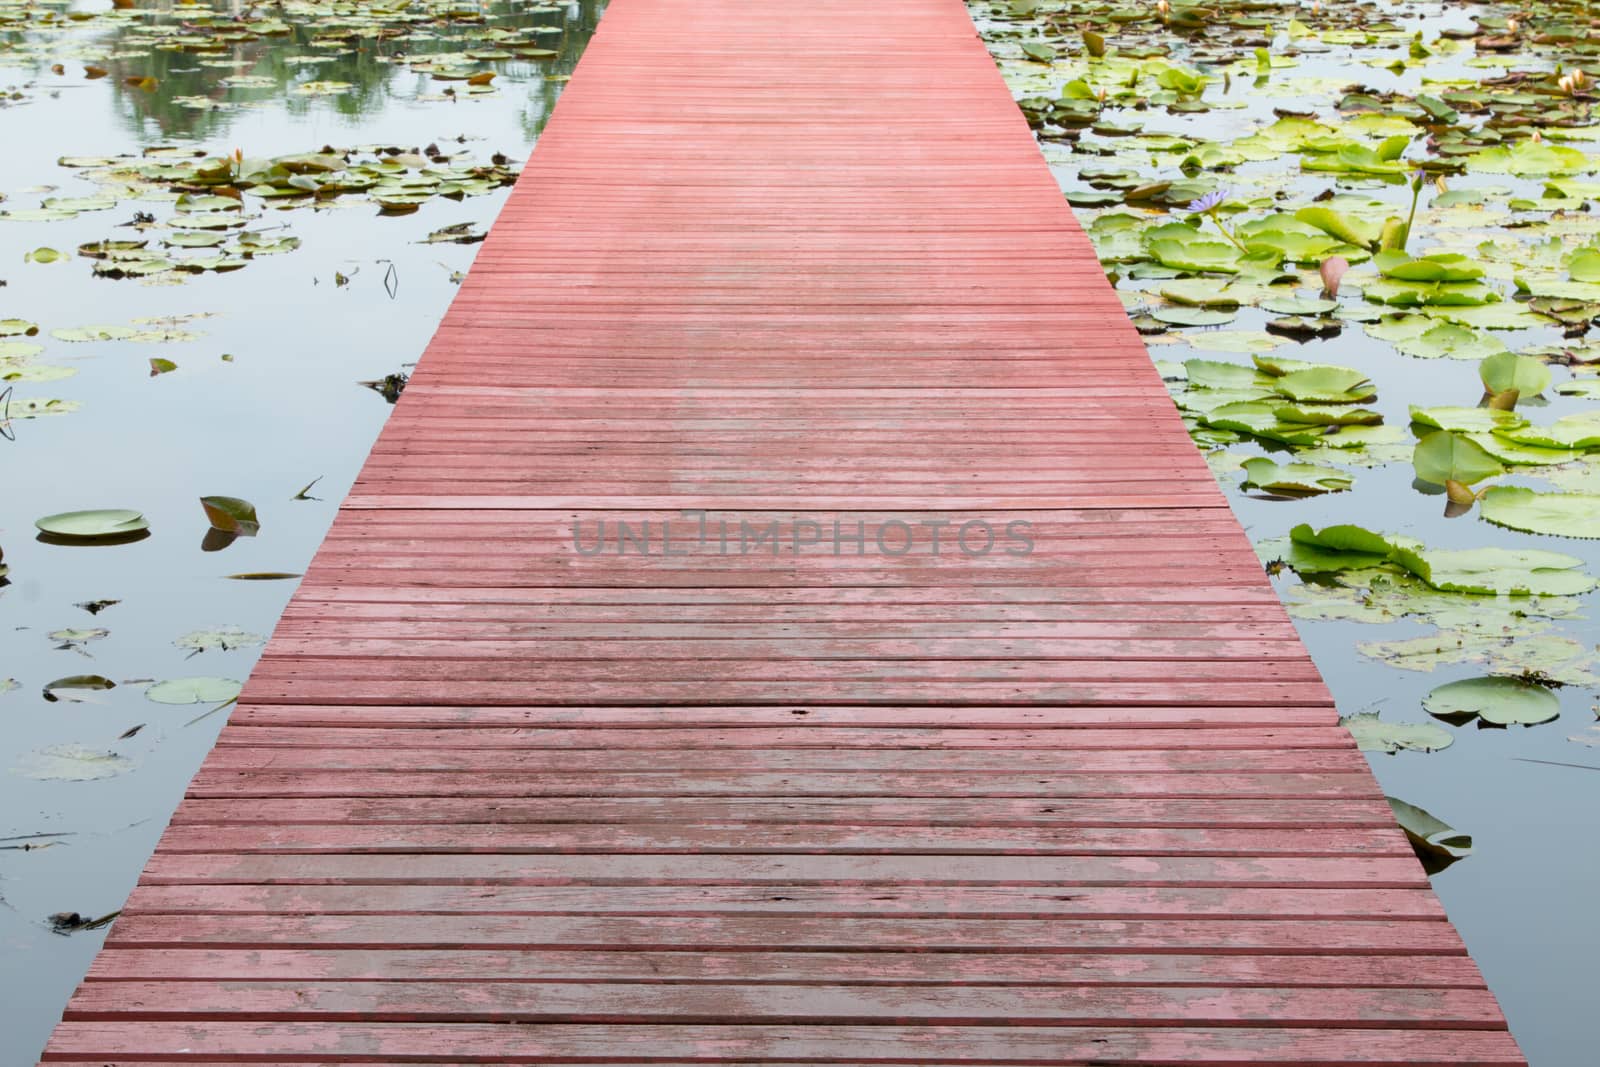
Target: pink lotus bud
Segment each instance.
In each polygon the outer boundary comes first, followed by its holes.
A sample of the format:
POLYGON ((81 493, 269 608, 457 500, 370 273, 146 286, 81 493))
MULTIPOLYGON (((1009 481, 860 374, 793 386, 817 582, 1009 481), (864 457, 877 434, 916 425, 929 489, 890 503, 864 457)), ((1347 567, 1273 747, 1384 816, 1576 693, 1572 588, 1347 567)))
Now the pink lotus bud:
POLYGON ((1330 299, 1337 296, 1341 280, 1351 265, 1344 257, 1332 256, 1322 262, 1319 271, 1323 283, 1324 291, 1330 299))

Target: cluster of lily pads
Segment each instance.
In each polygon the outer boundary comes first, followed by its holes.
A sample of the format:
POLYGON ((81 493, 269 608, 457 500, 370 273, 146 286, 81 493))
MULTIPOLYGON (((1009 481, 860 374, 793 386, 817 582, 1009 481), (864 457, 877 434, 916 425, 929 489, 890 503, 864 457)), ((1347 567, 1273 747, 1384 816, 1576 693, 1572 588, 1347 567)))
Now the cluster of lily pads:
MULTIPOLYGON (((1220 479, 1245 493, 1283 499, 1335 494, 1361 508, 1356 471, 1410 462, 1416 490, 1445 496, 1447 517, 1475 513, 1496 526, 1555 538, 1600 538, 1600 410, 1581 406, 1600 394, 1600 181, 1600 35, 1583 0, 1549 0, 1524 11, 1487 5, 1321 4, 1251 0, 1173 0, 1131 8, 1082 0, 972 0, 972 13, 1193 434, 1220 479), (1365 355, 1360 369, 1321 355, 1336 345, 1365 355)), ((1424 637, 1361 643, 1360 652, 1393 668, 1477 667, 1489 676, 1434 691, 1424 708, 1447 725, 1541 724, 1558 714, 1554 685, 1600 686, 1593 646, 1561 630, 1594 583, 1581 557, 1536 548, 1441 549, 1341 522, 1317 531, 1306 523, 1259 546, 1271 571, 1300 576, 1284 593, 1296 617, 1372 622, 1412 619, 1436 626, 1424 637)), ((1348 720, 1363 747, 1437 749, 1452 736, 1436 724, 1394 722, 1367 715, 1348 720)))
MULTIPOLYGON (((78 245, 76 255, 90 262, 95 276, 180 281, 184 274, 237 271, 259 257, 292 251, 300 246, 300 238, 282 233, 283 223, 264 221, 265 211, 366 199, 384 214, 409 214, 434 197, 453 199, 485 195, 515 181, 516 171, 498 154, 490 163, 476 163, 445 155, 433 144, 424 153, 383 146, 336 149, 258 160, 241 154, 217 158, 191 149, 149 149, 141 156, 61 158, 60 163, 98 185, 92 194, 74 197, 46 196, 36 206, 0 209, 0 221, 33 222, 67 220, 88 212, 106 212, 128 202, 171 205, 171 214, 162 220, 142 210, 106 238, 78 245)), ((30 255, 35 262, 49 263, 72 257, 72 253, 44 247, 30 255)))

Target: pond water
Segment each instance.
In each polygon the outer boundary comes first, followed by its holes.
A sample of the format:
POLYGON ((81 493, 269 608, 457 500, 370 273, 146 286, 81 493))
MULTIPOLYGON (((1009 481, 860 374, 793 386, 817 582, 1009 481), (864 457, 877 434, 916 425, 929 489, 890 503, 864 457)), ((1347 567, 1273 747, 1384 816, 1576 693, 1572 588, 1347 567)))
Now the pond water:
MULTIPOLYGON (((157 704, 141 680, 244 679, 296 583, 226 576, 303 570, 390 408, 361 383, 401 372, 420 354, 475 246, 426 238, 456 225, 481 234, 506 196, 495 152, 521 164, 601 12, 596 3, 204 4, 0 1, 0 129, 8 134, 0 213, 0 374, 13 388, 3 434, 0 615, 0 1015, 4 1063, 30 1064, 103 937, 103 928, 56 933, 49 917, 67 911, 95 920, 116 911, 226 716, 211 703, 157 704), (137 508, 153 536, 111 547, 36 540, 36 517, 88 508, 137 508), (218 548, 197 498, 208 494, 245 498, 257 507, 261 531, 218 548), (224 176, 253 177, 257 194, 230 205, 195 191, 236 148, 224 176), (71 675, 116 681, 109 689, 44 688, 71 675)), ((1226 227, 1300 208, 1330 190, 1406 210, 1412 192, 1404 174, 1306 172, 1303 135, 1235 161, 1226 149, 1293 111, 1366 145, 1395 134, 1396 98, 1465 92, 1513 69, 1595 64, 1579 44, 1477 52, 1465 34, 1507 12, 1471 4, 1215 4, 1204 32, 1098 2, 972 3, 971 7, 1061 179, 1150 339, 1239 517, 1256 540, 1282 539, 1295 524, 1354 523, 1441 549, 1494 547, 1566 552, 1600 575, 1597 541, 1514 532, 1470 514, 1446 520, 1440 487, 1416 484, 1407 406, 1477 405, 1481 389, 1475 360, 1404 356, 1360 290, 1378 277, 1353 251, 1335 339, 1270 344, 1260 292, 1219 326, 1183 328, 1152 315, 1179 306, 1159 294, 1184 272, 1150 259, 1138 234, 1179 217, 1188 198, 1227 187, 1226 227), (1352 367, 1373 381, 1388 437, 1355 449, 1300 448, 1294 457, 1355 478, 1351 491, 1296 499, 1241 487, 1244 457, 1292 458, 1283 446, 1204 423, 1198 359, 1249 367, 1251 353, 1352 367), (1108 96, 1085 124, 1083 94, 1063 88, 1075 81, 1108 96), (1382 97, 1375 113, 1346 106, 1356 84, 1382 97), (1205 85, 1160 79, 1160 64, 1203 73, 1205 85), (1108 56, 1090 57, 1085 24, 1100 34, 1108 56)), ((1371 757, 1385 790, 1472 834, 1475 852, 1438 873, 1434 883, 1535 1065, 1591 1063, 1582 1020, 1598 971, 1589 903, 1600 877, 1593 595, 1519 598, 1439 594, 1387 563, 1365 571, 1277 574, 1306 641, 1345 713, 1376 712, 1384 724, 1438 725, 1453 744, 1371 757), (1433 720, 1421 700, 1441 682, 1511 674, 1550 684, 1561 715, 1540 725, 1485 728, 1433 720), (1373 646, 1441 633, 1423 648, 1373 646)), ((1542 177, 1468 170, 1446 179, 1457 200, 1426 186, 1409 250, 1469 252, 1501 294, 1537 243, 1555 237, 1564 257, 1596 236, 1592 189, 1528 210, 1509 203, 1548 194, 1542 177)), ((1520 465, 1484 483, 1600 492, 1592 455, 1545 469, 1520 465)), ((1463 327, 1518 351, 1584 343, 1537 317, 1463 327)), ((1516 412, 1542 424, 1596 405, 1555 389, 1594 375, 1557 364, 1543 400, 1519 399, 1516 412)), ((1449 136, 1414 122, 1405 157, 1450 170, 1449 136)), ((1249 283, 1316 299, 1315 262, 1249 283)), ((1600 149, 1577 136, 1561 142, 1600 160, 1600 149)), ((1215 253, 1184 238, 1173 257, 1215 253)), ((1567 131, 1590 126, 1579 98, 1567 131)))
MULTIPOLYGON (((0 369, 22 368, 0 452, 0 543, 10 583, 0 587, 0 691, 0 775, 0 1063, 32 1063, 105 931, 53 932, 49 916, 72 911, 92 920, 117 910, 227 715, 212 703, 166 705, 147 700, 140 679, 246 678, 260 650, 247 635, 197 653, 173 642, 200 631, 269 634, 296 581, 227 579, 236 573, 300 573, 308 563, 390 409, 382 394, 357 384, 403 371, 425 348, 477 246, 424 242, 431 232, 466 223, 481 234, 509 191, 470 183, 461 199, 432 194, 409 214, 381 214, 369 191, 333 198, 249 198, 242 212, 195 210, 188 215, 237 215, 266 242, 293 235, 299 247, 243 260, 239 269, 96 276, 110 261, 77 254, 85 242, 145 240, 155 250, 174 234, 235 233, 158 224, 181 214, 161 184, 91 177, 106 168, 58 166, 58 157, 110 157, 164 147, 223 156, 240 147, 247 161, 361 146, 464 153, 459 162, 488 164, 496 151, 522 164, 604 6, 504 2, 367 6, 293 3, 268 8, 288 33, 254 36, 231 27, 250 5, 156 3, 114 13, 106 1, 24 6, 0 0, 0 127, 7 144, 0 212, 35 212, 49 199, 114 198, 114 205, 61 218, 0 218, 0 320, 23 319, 39 328, 0 339, 44 348, 0 369), (92 508, 137 508, 149 522, 151 537, 111 547, 40 543, 32 522, 43 515, 92 508), (260 533, 207 552, 204 495, 238 496, 256 505, 260 533), (58 678, 90 675, 118 682, 114 690, 69 690, 50 703, 41 691, 58 678), (68 413, 21 419, 24 401, 57 399, 80 405, 68 413), (125 339, 66 341, 51 332, 87 327, 125 339), (68 10, 96 16, 53 29, 51 14, 68 10), (24 261, 41 246, 71 254, 58 262, 24 261), (468 84, 467 74, 495 70, 491 93, 468 84), (49 634, 100 629, 108 634, 62 641, 49 634), (137 211, 155 216, 157 226, 129 227, 137 211), (151 359, 169 360, 177 368, 152 376, 151 359), (424 58, 442 55, 441 80, 424 58), (76 605, 117 601, 93 614, 76 605), (155 77, 150 90, 125 79, 155 77)), ((176 248, 174 255, 211 256, 240 243, 230 235, 222 245, 176 248)), ((452 166, 407 157, 409 174, 452 166)))

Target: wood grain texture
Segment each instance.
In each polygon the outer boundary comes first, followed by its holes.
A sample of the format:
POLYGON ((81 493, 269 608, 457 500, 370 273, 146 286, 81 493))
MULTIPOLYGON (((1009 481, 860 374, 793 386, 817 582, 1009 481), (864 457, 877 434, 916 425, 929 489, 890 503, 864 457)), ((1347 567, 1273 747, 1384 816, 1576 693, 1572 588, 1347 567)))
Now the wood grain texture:
POLYGON ((616 0, 245 690, 44 1055, 52 1063, 851 1065, 1522 1064, 1499 1009, 1438 901, 1049 172, 959 0, 616 0))

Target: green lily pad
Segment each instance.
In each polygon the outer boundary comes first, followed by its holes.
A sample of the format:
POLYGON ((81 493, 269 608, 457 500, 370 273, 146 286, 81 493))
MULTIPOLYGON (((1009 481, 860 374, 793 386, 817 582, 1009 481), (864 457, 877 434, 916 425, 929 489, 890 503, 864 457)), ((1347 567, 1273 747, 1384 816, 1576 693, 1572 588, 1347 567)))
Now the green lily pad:
POLYGON ((64 342, 86 342, 126 340, 134 336, 138 331, 130 327, 122 326, 90 326, 76 328, 51 330, 51 336, 64 342))
POLYGON ((1540 360, 1507 352, 1503 352, 1485 359, 1479 368, 1480 377, 1487 391, 1492 394, 1499 394, 1515 391, 1520 400, 1539 395, 1550 385, 1551 375, 1547 366, 1540 360))
POLYGON ((1417 358, 1437 358, 1476 359, 1491 358, 1508 352, 1505 345, 1495 338, 1482 336, 1471 328, 1448 323, 1439 323, 1417 335, 1395 340, 1396 349, 1405 355, 1417 358))
POLYGON ((89 781, 109 778, 131 770, 136 766, 132 760, 114 752, 91 750, 79 745, 53 745, 41 749, 27 756, 15 772, 25 777, 49 781, 89 781))
POLYGON ((145 692, 147 699, 161 704, 182 705, 201 703, 215 704, 236 699, 242 688, 242 683, 231 679, 212 677, 189 677, 158 682, 148 687, 145 692))
POLYGON ((1513 596, 1546 595, 1578 595, 1596 588, 1596 581, 1582 570, 1583 560, 1554 552, 1492 548, 1448 550, 1404 546, 1396 549, 1391 558, 1430 586, 1443 591, 1489 595, 1499 594, 1513 596))
POLYGON ((1373 265, 1377 267, 1383 277, 1402 281, 1434 283, 1456 283, 1476 281, 1484 276, 1484 267, 1465 256, 1455 253, 1437 253, 1413 258, 1400 250, 1381 251, 1373 257, 1373 265))
POLYGON ((1527 420, 1511 412, 1488 408, 1444 406, 1427 408, 1411 406, 1410 413, 1413 422, 1422 426, 1459 433, 1473 433, 1514 429, 1525 425, 1527 420))
POLYGON ((1545 686, 1506 677, 1487 677, 1462 680, 1441 685, 1424 697, 1423 704, 1430 714, 1448 720, 1477 718, 1494 725, 1536 725, 1554 720, 1561 714, 1557 695, 1545 686))
POLYGON ((1520 531, 1564 537, 1600 539, 1600 494, 1575 493, 1543 493, 1520 487, 1493 487, 1486 492, 1481 503, 1481 516, 1491 523, 1520 531))
POLYGON ((1359 713, 1340 719, 1340 724, 1348 729, 1360 750, 1394 754, 1402 750, 1429 752, 1442 750, 1454 743, 1454 736, 1448 731, 1434 724, 1414 724, 1383 721, 1377 713, 1359 713))
POLYGON ((1170 325, 1196 327, 1222 325, 1233 321, 1236 317, 1235 312, 1208 308, 1179 306, 1153 309, 1150 316, 1161 322, 1170 325))
POLYGON ((54 537, 86 541, 102 540, 125 537, 148 529, 148 523, 140 512, 129 509, 99 509, 55 514, 38 519, 35 524, 40 531, 54 537))
POLYGON ((1190 359, 1183 362, 1186 379, 1191 386, 1210 389, 1257 389, 1269 384, 1271 380, 1252 367, 1206 359, 1190 359))
POLYGON ((265 637, 239 628, 230 626, 192 632, 176 639, 174 643, 177 647, 190 649, 197 653, 214 650, 227 651, 259 646, 265 643, 265 637))
POLYGON ((1377 393, 1368 377, 1361 371, 1337 367, 1315 367, 1310 369, 1292 371, 1276 379, 1273 385, 1277 392, 1293 401, 1324 403, 1361 403, 1373 400, 1377 393))
POLYGON ((1293 495, 1312 495, 1345 491, 1352 488, 1354 477, 1340 469, 1304 463, 1279 464, 1269 458, 1257 457, 1246 461, 1242 465, 1246 475, 1244 482, 1245 488, 1257 488, 1270 492, 1293 495))
POLYGON ((1477 432, 1462 435, 1481 447, 1491 456, 1503 464, 1518 466, 1530 465, 1537 466, 1552 466, 1570 462, 1582 453, 1573 450, 1544 448, 1518 444, 1492 433, 1477 432))
POLYGON ((1591 411, 1561 418, 1546 426, 1524 424, 1494 428, 1495 433, 1515 443, 1550 449, 1579 449, 1600 448, 1600 412, 1591 411))
POLYGON ((1331 313, 1340 306, 1337 300, 1318 298, 1286 297, 1280 296, 1261 301, 1259 306, 1264 310, 1278 314, 1300 316, 1311 316, 1331 313))
POLYGON ((1467 170, 1482 173, 1505 174, 1517 177, 1555 177, 1579 174, 1600 168, 1600 160, 1592 159, 1583 152, 1573 148, 1528 140, 1521 140, 1512 145, 1491 147, 1470 155, 1466 161, 1467 170))
POLYGON ((1504 467, 1480 446, 1468 438, 1446 431, 1437 431, 1422 438, 1414 449, 1413 462, 1417 476, 1422 481, 1442 486, 1452 482, 1469 486, 1483 479, 1504 473, 1504 467))

